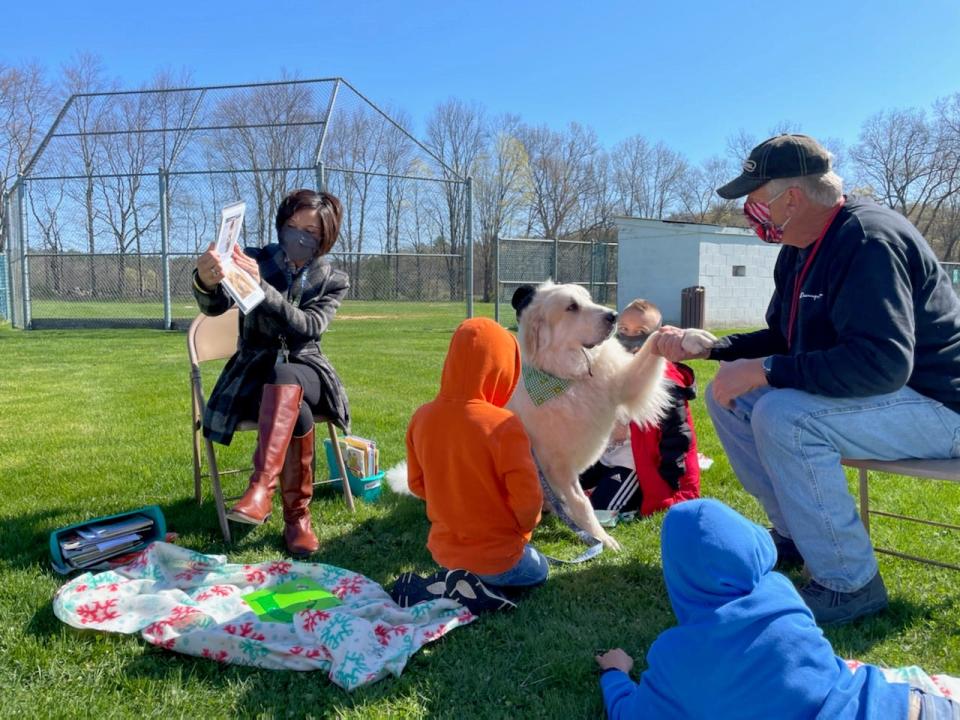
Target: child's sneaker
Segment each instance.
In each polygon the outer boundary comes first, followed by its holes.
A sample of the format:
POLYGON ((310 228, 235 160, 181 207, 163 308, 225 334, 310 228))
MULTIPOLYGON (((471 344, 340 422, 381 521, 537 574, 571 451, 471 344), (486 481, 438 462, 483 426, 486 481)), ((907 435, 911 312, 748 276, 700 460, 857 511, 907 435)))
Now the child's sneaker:
POLYGON ((510 600, 495 588, 484 584, 477 576, 465 570, 455 569, 446 573, 446 590, 443 596, 455 600, 475 614, 485 611, 515 608, 516 604, 510 600))
POLYGON ((446 589, 446 572, 442 571, 429 576, 425 578, 411 572, 400 575, 394 583, 389 594, 396 604, 405 608, 424 601, 437 599, 443 597, 446 589))

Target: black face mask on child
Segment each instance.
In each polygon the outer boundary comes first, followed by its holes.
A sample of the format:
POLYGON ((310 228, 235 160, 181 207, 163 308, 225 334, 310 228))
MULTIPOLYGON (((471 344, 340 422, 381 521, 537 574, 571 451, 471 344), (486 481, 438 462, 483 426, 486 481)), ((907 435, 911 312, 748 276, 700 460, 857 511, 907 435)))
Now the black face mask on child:
POLYGON ((630 352, 634 352, 640 349, 652 333, 643 333, 632 335, 630 335, 618 332, 615 337, 625 349, 630 352))
POLYGON ((290 261, 296 263, 307 262, 313 259, 319 250, 319 242, 315 236, 308 232, 285 225, 279 232, 279 242, 290 261))

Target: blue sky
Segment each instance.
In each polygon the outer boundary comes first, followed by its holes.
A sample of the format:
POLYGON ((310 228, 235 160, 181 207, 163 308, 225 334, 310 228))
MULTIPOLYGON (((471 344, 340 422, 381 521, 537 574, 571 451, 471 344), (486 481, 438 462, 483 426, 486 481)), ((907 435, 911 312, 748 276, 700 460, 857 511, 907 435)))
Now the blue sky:
POLYGON ((144 3, 10 0, 0 15, 0 64, 36 60, 54 69, 78 51, 94 51, 125 86, 136 87, 161 68, 190 68, 198 85, 275 80, 285 71, 303 78, 343 76, 376 102, 403 106, 412 116, 418 133, 430 108, 450 96, 478 102, 492 113, 515 112, 528 122, 559 127, 572 120, 594 127, 606 148, 636 132, 700 160, 725 150, 726 139, 741 128, 758 137, 784 120, 815 136, 855 142, 861 122, 874 112, 895 107, 928 107, 935 98, 960 92, 960 2, 953 0, 856 2, 812 0, 805 2, 644 2, 640 1, 538 2, 487 0, 480 2, 368 2, 172 0, 144 3))

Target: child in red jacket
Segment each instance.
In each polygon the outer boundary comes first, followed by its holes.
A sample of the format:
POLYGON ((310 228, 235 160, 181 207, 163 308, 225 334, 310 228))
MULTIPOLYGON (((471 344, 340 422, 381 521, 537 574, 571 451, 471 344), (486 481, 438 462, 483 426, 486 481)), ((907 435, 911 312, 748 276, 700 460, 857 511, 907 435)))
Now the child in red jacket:
MULTIPOLYGON (((581 485, 588 490, 593 508, 620 512, 638 511, 645 516, 684 500, 700 497, 699 464, 696 438, 688 403, 697 393, 692 369, 680 363, 666 362, 665 374, 669 381, 672 401, 666 415, 658 425, 640 426, 633 422, 615 427, 608 448, 597 463, 582 474, 581 485)), ((662 313, 651 301, 637 299, 628 304, 619 317, 617 338, 628 351, 636 352, 647 338, 661 325, 662 313)))

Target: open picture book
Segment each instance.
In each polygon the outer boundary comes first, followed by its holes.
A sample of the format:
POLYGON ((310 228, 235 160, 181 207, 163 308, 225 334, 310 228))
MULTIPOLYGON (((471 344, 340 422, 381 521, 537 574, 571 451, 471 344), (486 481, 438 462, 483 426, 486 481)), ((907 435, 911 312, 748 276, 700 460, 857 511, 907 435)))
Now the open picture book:
POLYGON ((249 274, 236 265, 233 260, 233 250, 240 236, 245 212, 245 203, 241 201, 228 205, 221 210, 221 221, 217 239, 216 248, 220 256, 224 274, 221 284, 226 292, 236 303, 245 315, 263 301, 265 295, 262 289, 249 274))

